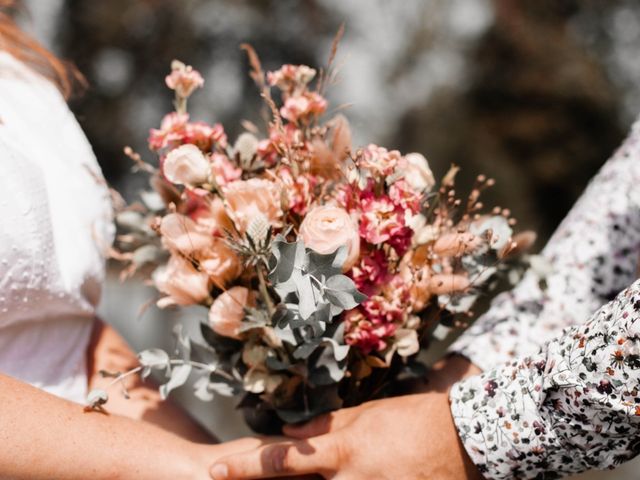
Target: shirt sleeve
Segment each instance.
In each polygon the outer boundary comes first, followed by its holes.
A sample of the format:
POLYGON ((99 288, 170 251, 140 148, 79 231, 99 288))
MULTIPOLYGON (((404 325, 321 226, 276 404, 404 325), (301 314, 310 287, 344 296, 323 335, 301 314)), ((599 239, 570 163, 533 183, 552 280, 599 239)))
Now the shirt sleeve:
POLYGON ((495 298, 489 310, 474 323, 451 347, 449 351, 466 356, 483 370, 515 358, 533 354, 545 343, 557 335, 562 329, 584 321, 598 308, 635 280, 640 248, 640 144, 640 121, 637 120, 625 142, 592 180, 585 192, 556 231, 540 255, 552 270, 545 277, 545 289, 541 285, 541 276, 533 270, 528 271, 519 285, 495 298))
POLYGON ((568 329, 547 344, 536 354, 487 371, 481 375, 461 381, 452 388, 450 395, 452 414, 462 441, 469 455, 487 479, 553 479, 588 470, 612 468, 635 457, 640 451, 640 279, 609 303, 598 310, 586 324, 568 329))

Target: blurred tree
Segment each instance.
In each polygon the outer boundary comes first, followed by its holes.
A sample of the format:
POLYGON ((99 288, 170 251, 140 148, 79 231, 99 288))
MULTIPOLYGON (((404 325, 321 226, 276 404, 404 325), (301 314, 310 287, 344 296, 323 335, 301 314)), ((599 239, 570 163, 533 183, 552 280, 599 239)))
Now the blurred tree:
MULTIPOLYGON (((64 55, 73 59, 88 78, 91 88, 87 95, 72 105, 110 181, 132 193, 138 185, 135 181, 120 185, 119 180, 129 169, 130 161, 122 155, 122 146, 131 145, 144 154, 147 131, 158 124, 163 114, 170 111, 172 98, 163 81, 172 60, 178 58, 201 70, 207 81, 204 92, 200 92, 191 109, 194 117, 206 121, 220 121, 233 129, 243 117, 255 120, 260 100, 257 90, 247 75, 248 68, 244 54, 238 49, 241 43, 253 43, 267 68, 286 63, 322 64, 317 45, 327 43, 335 32, 337 21, 329 22, 330 13, 313 1, 305 2, 304 8, 298 10, 294 22, 289 21, 296 1, 220 0, 111 0, 107 3, 84 0, 65 0, 64 14, 59 29, 59 46, 64 55)), ((231 130, 231 140, 239 132, 231 130)))
POLYGON ((621 106, 620 93, 608 77, 603 67, 581 43, 569 25, 572 18, 585 6, 577 1, 540 0, 536 2, 520 2, 516 0, 494 0, 495 22, 471 50, 468 86, 465 90, 444 88, 427 104, 407 114, 401 125, 404 149, 425 151, 438 160, 441 169, 450 162, 465 162, 464 176, 480 170, 496 178, 498 183, 489 199, 509 206, 526 226, 533 226, 545 237, 555 228, 592 176, 617 146, 623 135, 619 113, 621 106))

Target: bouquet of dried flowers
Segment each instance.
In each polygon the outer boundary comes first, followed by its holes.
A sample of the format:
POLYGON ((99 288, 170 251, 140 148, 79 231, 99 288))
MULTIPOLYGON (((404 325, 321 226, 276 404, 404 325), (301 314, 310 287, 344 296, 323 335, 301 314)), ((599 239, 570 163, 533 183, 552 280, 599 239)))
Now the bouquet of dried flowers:
MULTIPOLYGON (((162 371, 169 380, 160 388, 164 396, 196 373, 195 396, 208 401, 219 395, 239 395, 250 425, 260 431, 274 431, 280 422, 301 422, 326 411, 354 405, 386 394, 398 379, 408 375, 425 375, 418 355, 434 338, 442 340, 452 329, 466 326, 476 299, 490 291, 498 275, 514 270, 511 259, 530 243, 531 234, 512 235, 513 220, 506 209, 484 213, 478 196, 493 181, 480 176, 467 199, 458 198, 453 187, 458 168, 454 167, 437 183, 424 156, 418 153, 405 154, 376 145, 353 148, 348 120, 340 114, 327 118, 328 104, 323 92, 336 74, 331 65, 322 73, 303 65, 286 65, 265 75, 253 50, 246 46, 252 66, 251 74, 260 89, 269 116, 264 136, 255 125, 244 122, 245 131, 231 145, 222 126, 190 121, 186 101, 205 81, 197 71, 176 61, 165 83, 175 94, 175 111, 165 116, 159 129, 151 129, 148 146, 159 157, 159 169, 145 162, 128 148, 127 152, 141 169, 151 174, 152 190, 141 192, 142 202, 120 211, 116 219, 121 230, 113 255, 125 263, 123 277, 143 270, 161 295, 156 304, 161 308, 198 305, 202 307, 201 339, 193 339, 178 330, 179 351, 172 355, 156 348, 139 353, 140 367, 131 372, 114 372, 114 383, 133 373, 149 374, 154 369, 162 371)), ((88 403, 95 407, 107 401, 106 391, 92 391, 88 403)))

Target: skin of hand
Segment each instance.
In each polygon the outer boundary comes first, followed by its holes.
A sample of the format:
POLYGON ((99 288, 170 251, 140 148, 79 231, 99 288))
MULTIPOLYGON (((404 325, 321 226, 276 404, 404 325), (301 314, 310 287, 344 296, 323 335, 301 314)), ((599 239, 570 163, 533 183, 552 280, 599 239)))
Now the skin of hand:
MULTIPOLYGON (((109 402, 105 405, 105 410, 109 413, 154 424, 187 440, 198 443, 213 443, 218 441, 201 427, 180 408, 169 400, 162 400, 157 387, 150 381, 144 381, 136 374, 124 380, 129 396, 128 400, 121 392, 121 388, 118 384, 109 390, 109 402)), ((97 319, 95 323, 87 355, 89 388, 105 389, 114 379, 104 377, 98 372, 102 370, 110 372, 125 372, 138 366, 137 356, 122 337, 110 326, 97 319)))
POLYGON ((322 416, 302 426, 287 426, 284 433, 291 438, 287 440, 270 440, 253 451, 236 454, 218 461, 211 469, 212 479, 219 480, 289 477, 316 473, 326 479, 343 480, 377 479, 400 480, 419 479, 442 480, 459 479, 478 480, 482 478, 461 444, 450 413, 448 391, 455 382, 467 376, 479 373, 479 369, 461 357, 450 357, 435 366, 424 392, 369 402, 357 407, 345 409, 322 416))

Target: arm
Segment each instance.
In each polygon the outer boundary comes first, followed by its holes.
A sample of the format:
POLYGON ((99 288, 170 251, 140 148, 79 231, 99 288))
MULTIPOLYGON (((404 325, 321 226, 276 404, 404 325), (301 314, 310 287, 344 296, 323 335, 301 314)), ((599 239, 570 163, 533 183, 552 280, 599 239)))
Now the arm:
POLYGON ((206 474, 207 467, 218 447, 201 447, 181 439, 156 427, 121 417, 83 411, 83 407, 56 397, 6 376, 0 376, 0 477, 18 479, 109 479, 186 479, 209 478, 206 474))
MULTIPOLYGON (((143 381, 138 375, 125 380, 129 395, 128 399, 119 393, 118 388, 111 392, 109 402, 104 406, 108 412, 137 420, 141 420, 158 426, 187 440, 199 443, 212 443, 215 439, 203 429, 181 409, 169 400, 162 401, 156 385, 143 381)), ((136 367, 138 363, 137 357, 124 340, 112 327, 97 319, 94 328, 88 353, 89 359, 89 380, 90 388, 104 388, 111 382, 112 378, 104 378, 99 372, 103 370, 111 372, 124 372, 136 367)))
POLYGON ((452 413, 462 440, 469 455, 488 479, 523 478, 541 478, 542 474, 555 478, 588 470, 612 468, 636 456, 640 450, 640 279, 609 303, 596 312, 587 324, 569 329, 551 341, 537 354, 505 365, 456 384, 451 391, 452 413))
POLYGON ((511 291, 496 297, 490 309, 452 346, 451 351, 465 356, 484 370, 515 358, 533 354, 543 345, 560 333, 561 329, 580 323, 635 279, 640 246, 640 126, 640 120, 633 127, 628 139, 596 176, 540 254, 553 267, 553 272, 546 277, 547 289, 541 289, 537 274, 530 270, 519 285, 511 291))

